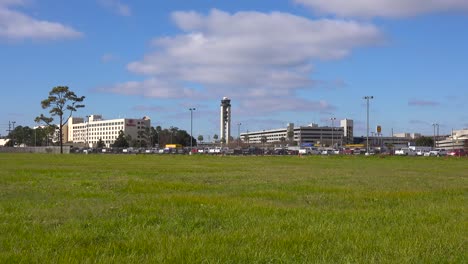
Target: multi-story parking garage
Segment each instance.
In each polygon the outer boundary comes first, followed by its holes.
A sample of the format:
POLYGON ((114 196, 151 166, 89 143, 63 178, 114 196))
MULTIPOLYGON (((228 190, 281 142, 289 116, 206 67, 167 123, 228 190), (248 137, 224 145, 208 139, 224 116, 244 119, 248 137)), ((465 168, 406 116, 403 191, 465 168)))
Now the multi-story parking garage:
POLYGON ((436 146, 437 148, 452 149, 464 149, 468 151, 468 129, 463 129, 461 130, 454 130, 451 134, 451 135, 446 138, 442 140, 436 141, 436 146))
POLYGON ((349 118, 341 121, 342 126, 338 127, 320 126, 316 124, 312 124, 305 126, 294 127, 294 123, 289 123, 286 128, 282 128, 267 130, 250 132, 246 133, 241 133, 240 137, 243 142, 257 144, 262 142, 262 138, 265 138, 267 143, 295 142, 300 145, 308 143, 313 144, 318 144, 324 146, 343 146, 341 145, 352 143, 353 136, 353 122, 349 118))

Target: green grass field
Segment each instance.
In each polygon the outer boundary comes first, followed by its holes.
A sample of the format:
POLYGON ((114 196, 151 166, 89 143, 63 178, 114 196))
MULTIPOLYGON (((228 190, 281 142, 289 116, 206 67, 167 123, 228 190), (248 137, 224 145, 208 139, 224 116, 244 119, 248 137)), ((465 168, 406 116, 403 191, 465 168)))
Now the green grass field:
POLYGON ((468 159, 453 158, 367 157, 222 157, 198 156, 86 155, 0 154, 0 263, 95 263, 367 263, 467 263, 467 223, 468 159))

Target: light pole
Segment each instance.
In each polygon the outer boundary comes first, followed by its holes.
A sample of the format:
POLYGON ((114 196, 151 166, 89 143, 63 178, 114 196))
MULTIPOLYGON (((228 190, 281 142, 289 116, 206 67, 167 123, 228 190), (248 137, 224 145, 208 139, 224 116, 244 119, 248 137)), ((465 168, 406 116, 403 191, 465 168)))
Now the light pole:
POLYGON ((336 119, 335 117, 331 117, 330 119, 332 123, 332 141, 331 145, 334 150, 334 122, 336 119))
MULTIPOLYGON (((15 129, 15 125, 16 121, 12 121, 13 127, 13 132, 15 129)), ((14 147, 15 143, 14 135, 12 137, 13 145, 14 147)))
POLYGON ((240 142, 240 127, 242 123, 240 121, 238 124, 237 122, 238 130, 238 144, 237 144, 239 148, 240 142))
POLYGON ((368 156, 370 152, 369 147, 369 100, 375 98, 372 96, 364 96, 363 99, 366 99, 367 103, 367 128, 366 139, 367 145, 366 143, 367 151, 368 156))
POLYGON ((437 128, 437 136, 438 134, 439 129, 439 125, 438 123, 434 123, 432 124, 433 128, 433 140, 434 138, 433 142, 434 141, 433 145, 434 143, 434 148, 436 148, 436 126, 437 128))
MULTIPOLYGON (((36 128, 34 130, 34 146, 37 147, 37 132, 38 126, 36 126, 36 128)), ((38 124, 37 122, 36 124, 38 124)))
POLYGON ((193 111, 197 110, 195 109, 197 108, 189 108, 191 120, 190 125, 190 152, 192 152, 193 144, 192 132, 193 126, 193 111))
POLYGON ((320 127, 320 147, 323 147, 322 130, 322 127, 320 127))

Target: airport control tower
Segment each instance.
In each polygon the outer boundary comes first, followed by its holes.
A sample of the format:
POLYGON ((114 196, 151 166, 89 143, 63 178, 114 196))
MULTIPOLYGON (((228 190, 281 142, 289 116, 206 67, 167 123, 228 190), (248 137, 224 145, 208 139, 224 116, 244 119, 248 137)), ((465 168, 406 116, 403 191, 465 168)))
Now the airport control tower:
POLYGON ((220 139, 224 139, 226 144, 229 144, 230 139, 231 135, 231 103, 230 105, 231 100, 227 97, 223 97, 221 101, 220 110, 220 139))

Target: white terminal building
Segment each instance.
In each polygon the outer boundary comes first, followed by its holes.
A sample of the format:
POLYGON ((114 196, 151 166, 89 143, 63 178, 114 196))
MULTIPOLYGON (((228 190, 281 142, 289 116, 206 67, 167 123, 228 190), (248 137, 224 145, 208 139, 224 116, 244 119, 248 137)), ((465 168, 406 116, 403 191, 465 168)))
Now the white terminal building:
POLYGON ((242 142, 256 144, 261 143, 263 136, 266 140, 266 143, 296 142, 300 145, 309 144, 324 146, 344 146, 342 145, 353 143, 353 120, 349 119, 345 119, 340 121, 340 126, 321 126, 313 123, 306 126, 301 126, 295 127, 293 123, 288 123, 286 128, 281 128, 243 133, 240 135, 242 142))
POLYGON ((129 136, 133 139, 140 140, 141 136, 141 133, 151 126, 150 118, 146 116, 140 119, 130 118, 123 118, 107 120, 103 119, 101 115, 92 115, 87 116, 88 120, 80 117, 70 117, 67 124, 67 141, 74 143, 83 143, 83 144, 91 147, 96 146, 99 140, 102 140, 105 144, 107 148, 113 145, 119 134, 119 130, 124 132, 125 136, 129 136))

